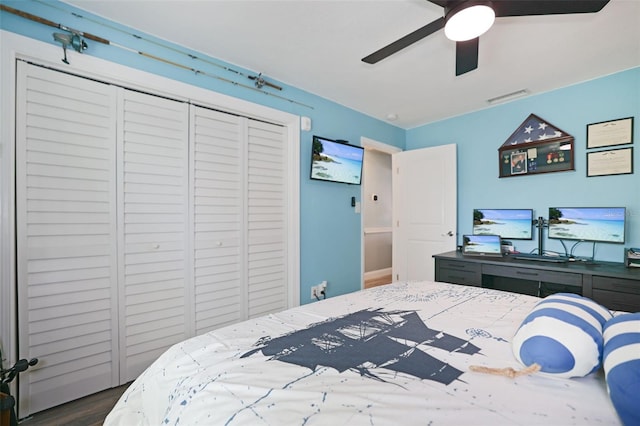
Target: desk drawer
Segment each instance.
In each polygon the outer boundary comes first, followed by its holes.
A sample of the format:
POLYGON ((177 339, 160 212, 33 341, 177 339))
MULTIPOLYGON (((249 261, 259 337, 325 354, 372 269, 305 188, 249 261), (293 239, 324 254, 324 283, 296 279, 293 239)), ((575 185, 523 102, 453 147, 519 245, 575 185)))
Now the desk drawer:
POLYGON ((481 286, 482 281, 481 276, 481 265, 469 262, 445 260, 437 260, 436 262, 436 281, 475 286, 481 286))
POLYGON ((608 308, 608 309, 632 312, 640 312, 640 294, 635 294, 623 293, 615 291, 609 291, 594 288, 592 292, 592 299, 608 308))
POLYGON ((563 272, 550 271, 510 266, 490 265, 482 265, 482 275, 489 275, 514 278, 518 279, 536 281, 555 283, 572 286, 582 287, 582 274, 563 272))
POLYGON ((479 273, 481 269, 481 264, 477 263, 461 261, 451 260, 445 260, 437 259, 436 263, 439 268, 451 269, 474 272, 479 273))
POLYGON ((640 295, 640 281, 636 280, 620 278, 596 276, 593 276, 593 283, 592 283, 594 294, 596 289, 623 293, 624 294, 635 294, 640 295))

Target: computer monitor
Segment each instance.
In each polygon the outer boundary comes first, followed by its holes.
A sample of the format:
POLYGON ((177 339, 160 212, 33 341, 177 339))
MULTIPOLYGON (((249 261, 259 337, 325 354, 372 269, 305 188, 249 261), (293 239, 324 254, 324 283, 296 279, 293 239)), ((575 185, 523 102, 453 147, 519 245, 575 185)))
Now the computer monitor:
POLYGON ((533 209, 473 209, 473 235, 499 235, 503 239, 510 239, 529 240, 533 239, 533 209))
POLYGON ((563 239, 596 242, 625 243, 626 207, 581 207, 577 208, 557 207, 550 207, 548 219, 548 237, 552 239, 563 239))

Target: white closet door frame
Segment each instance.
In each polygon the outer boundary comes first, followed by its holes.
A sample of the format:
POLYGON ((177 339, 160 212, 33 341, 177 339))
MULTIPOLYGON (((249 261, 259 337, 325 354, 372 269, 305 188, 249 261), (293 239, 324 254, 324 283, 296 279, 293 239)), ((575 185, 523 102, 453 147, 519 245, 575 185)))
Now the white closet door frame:
MULTIPOLYGON (((61 64, 59 46, 39 41, 0 29, 0 79, 2 90, 0 102, 3 124, 0 130, 0 330, 6 364, 11 364, 18 360, 15 321, 17 315, 15 227, 15 109, 16 59, 22 59, 60 70, 136 89, 186 101, 193 101, 201 105, 283 125, 286 129, 288 182, 287 201, 288 219, 288 249, 287 275, 289 280, 288 307, 299 306, 300 294, 299 215, 300 145, 300 116, 243 100, 86 55, 70 52, 70 65, 61 64)), ((291 108, 288 103, 282 108, 291 108)))

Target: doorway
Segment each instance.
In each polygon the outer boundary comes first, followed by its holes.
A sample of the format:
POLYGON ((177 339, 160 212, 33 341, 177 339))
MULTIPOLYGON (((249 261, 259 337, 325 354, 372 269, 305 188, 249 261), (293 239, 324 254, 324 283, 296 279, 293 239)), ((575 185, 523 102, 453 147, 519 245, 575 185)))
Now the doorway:
POLYGON ((362 210, 362 264, 363 278, 362 289, 390 283, 392 278, 392 154, 402 151, 398 148, 365 138, 361 138, 361 144, 365 148, 363 182, 361 190, 362 210))

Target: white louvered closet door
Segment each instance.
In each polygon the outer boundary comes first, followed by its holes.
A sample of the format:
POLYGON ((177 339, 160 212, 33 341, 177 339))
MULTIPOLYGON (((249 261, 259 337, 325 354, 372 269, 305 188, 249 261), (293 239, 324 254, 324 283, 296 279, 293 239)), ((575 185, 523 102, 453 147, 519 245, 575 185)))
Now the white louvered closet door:
POLYGON ((200 107, 192 107, 192 164, 194 259, 195 307, 196 335, 245 319, 283 310, 287 307, 288 288, 287 265, 287 184, 286 180, 287 154, 285 132, 283 127, 200 107))
POLYGON ((16 108, 16 223, 19 320, 19 357, 37 357, 41 362, 20 380, 20 413, 32 413, 117 385, 117 348, 116 263, 115 125, 116 93, 113 87, 18 61, 16 108))
POLYGON ((192 164, 194 259, 195 326, 197 335, 244 319, 244 294, 246 294, 244 264, 244 238, 243 234, 244 214, 244 132, 240 124, 243 120, 237 116, 192 105, 191 119, 192 123, 192 164))
POLYGON ((39 357, 39 365, 20 377, 20 417, 132 380, 170 346, 189 337, 249 318, 286 309, 288 300, 287 151, 284 127, 110 85, 18 61, 16 95, 16 216, 19 350, 21 358, 39 357))
POLYGON ((247 229, 247 253, 248 317, 251 318, 286 309, 288 297, 287 256, 287 183, 286 179, 287 155, 285 127, 250 119, 247 122, 247 229))
POLYGON ((120 310, 120 376, 123 383, 134 379, 169 346, 192 335, 189 294, 191 282, 188 254, 188 155, 189 115, 188 104, 119 88, 120 108, 118 115, 118 193, 123 195, 118 201, 120 310))

